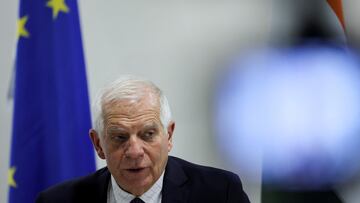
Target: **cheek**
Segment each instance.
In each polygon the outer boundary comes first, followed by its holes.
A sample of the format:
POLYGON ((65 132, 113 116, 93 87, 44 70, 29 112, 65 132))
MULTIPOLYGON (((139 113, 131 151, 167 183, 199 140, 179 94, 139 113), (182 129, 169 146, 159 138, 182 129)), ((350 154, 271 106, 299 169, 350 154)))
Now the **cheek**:
POLYGON ((169 152, 170 151, 172 146, 170 142, 167 140, 163 140, 161 144, 161 146, 159 146, 159 157, 161 164, 162 165, 164 161, 167 157, 169 152))
POLYGON ((108 164, 115 165, 120 165, 121 162, 123 158, 124 154, 123 150, 117 148, 108 147, 105 151, 105 156, 108 164))
POLYGON ((155 164, 158 168, 161 165, 162 161, 163 160, 166 155, 167 157, 168 151, 167 149, 168 147, 167 143, 162 140, 160 140, 155 144, 149 145, 146 151, 148 152, 146 153, 149 157, 153 164, 154 166, 155 164))
POLYGON ((163 151, 164 149, 167 153, 168 152, 172 149, 172 144, 171 140, 170 140, 166 138, 165 137, 162 141, 161 147, 163 151))

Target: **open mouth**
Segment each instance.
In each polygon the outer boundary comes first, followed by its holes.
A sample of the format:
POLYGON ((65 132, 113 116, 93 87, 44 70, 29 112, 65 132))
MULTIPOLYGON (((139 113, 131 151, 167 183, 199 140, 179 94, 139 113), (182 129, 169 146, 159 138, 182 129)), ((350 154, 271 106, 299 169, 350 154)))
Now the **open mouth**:
POLYGON ((144 170, 146 169, 144 168, 133 168, 131 169, 125 169, 129 172, 134 173, 139 173, 143 171, 144 170))

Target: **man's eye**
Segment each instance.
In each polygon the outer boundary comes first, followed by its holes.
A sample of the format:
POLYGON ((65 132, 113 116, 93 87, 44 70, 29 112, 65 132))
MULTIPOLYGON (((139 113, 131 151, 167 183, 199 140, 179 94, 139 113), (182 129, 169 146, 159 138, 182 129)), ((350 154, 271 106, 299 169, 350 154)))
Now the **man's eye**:
POLYGON ((147 132, 143 133, 142 137, 144 138, 142 139, 148 140, 152 139, 154 137, 155 133, 154 131, 145 131, 147 132))
POLYGON ((115 136, 111 136, 112 140, 119 142, 123 142, 126 141, 128 137, 123 135, 113 135, 115 136))

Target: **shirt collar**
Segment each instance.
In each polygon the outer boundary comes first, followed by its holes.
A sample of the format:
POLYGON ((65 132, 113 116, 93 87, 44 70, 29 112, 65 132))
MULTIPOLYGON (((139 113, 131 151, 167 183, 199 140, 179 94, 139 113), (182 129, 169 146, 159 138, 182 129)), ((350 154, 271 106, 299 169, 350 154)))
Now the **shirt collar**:
MULTIPOLYGON (((138 198, 142 199, 144 202, 148 203, 157 202, 157 200, 161 199, 161 192, 163 184, 164 172, 166 171, 163 171, 163 172, 159 178, 153 185, 153 186, 138 198)), ((112 174, 111 177, 111 185, 113 189, 113 194, 115 198, 116 202, 130 202, 133 198, 134 200, 135 196, 125 191, 121 188, 119 187, 114 178, 112 174)))

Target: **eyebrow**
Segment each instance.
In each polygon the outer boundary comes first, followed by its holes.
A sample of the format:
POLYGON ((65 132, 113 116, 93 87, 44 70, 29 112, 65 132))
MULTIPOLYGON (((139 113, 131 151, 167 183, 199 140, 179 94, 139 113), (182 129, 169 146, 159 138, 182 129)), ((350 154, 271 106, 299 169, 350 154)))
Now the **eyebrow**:
POLYGON ((108 130, 106 131, 111 132, 125 132, 127 131, 123 128, 118 126, 112 126, 106 129, 108 130))
POLYGON ((147 130, 150 129, 159 129, 159 125, 154 122, 151 123, 147 124, 146 123, 143 127, 143 129, 147 130))

